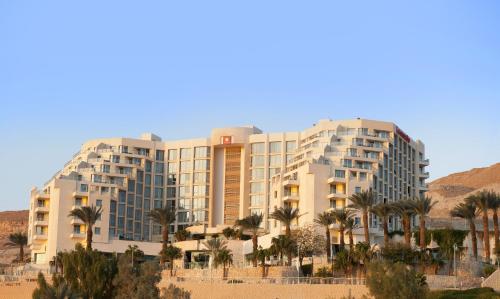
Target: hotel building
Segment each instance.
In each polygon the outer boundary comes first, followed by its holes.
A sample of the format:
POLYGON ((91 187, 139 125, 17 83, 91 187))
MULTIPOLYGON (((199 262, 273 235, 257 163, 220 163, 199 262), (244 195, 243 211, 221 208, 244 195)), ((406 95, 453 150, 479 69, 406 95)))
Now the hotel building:
MULTIPOLYGON (((147 217, 147 213, 154 208, 168 206, 177 212, 176 222, 169 228, 171 233, 194 225, 217 231, 252 213, 264 213, 263 231, 270 237, 282 232, 281 224, 268 217, 275 208, 287 205, 299 208, 302 215, 296 222, 295 226, 311 223, 319 212, 348 206, 349 196, 359 191, 372 188, 378 202, 390 202, 410 197, 424 196, 427 187, 425 180, 430 175, 424 169, 430 163, 425 157, 424 143, 412 139, 393 123, 360 119, 339 121, 323 120, 301 132, 265 133, 253 126, 213 129, 208 138, 173 141, 163 141, 154 134, 143 134, 139 139, 125 138, 96 139, 84 143, 79 151, 41 189, 33 188, 31 194, 28 238, 34 264, 47 264, 58 251, 73 249, 76 242, 85 243, 85 226, 81 221, 67 216, 72 209, 86 205, 101 206, 103 213, 94 227, 94 244, 100 251, 121 252, 131 243, 150 244, 151 255, 158 253, 161 228, 147 217)), ((370 228, 374 242, 381 242, 382 234, 377 217, 370 216, 370 228)), ((390 219, 390 229, 400 229, 400 221, 395 217, 390 219)), ((338 232, 332 227, 332 242, 338 243, 338 232)), ((355 235, 357 240, 363 240, 361 229, 355 235)))

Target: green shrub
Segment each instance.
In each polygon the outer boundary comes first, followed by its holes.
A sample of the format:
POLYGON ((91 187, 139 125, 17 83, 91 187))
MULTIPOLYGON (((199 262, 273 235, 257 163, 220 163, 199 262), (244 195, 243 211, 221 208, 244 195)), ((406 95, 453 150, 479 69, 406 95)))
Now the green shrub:
POLYGON ((318 269, 317 270, 315 274, 316 277, 332 277, 333 274, 330 268, 331 267, 322 267, 318 269))
POLYGON ((495 266, 491 265, 486 265, 483 270, 484 276, 485 278, 489 276, 498 269, 495 266))
POLYGON ((302 265, 301 270, 302 268, 302 272, 304 276, 312 276, 313 266, 312 264, 305 264, 307 265, 302 265))
POLYGON ((493 289, 489 288, 473 288, 475 289, 463 290, 447 290, 431 291, 426 299, 457 299, 455 298, 464 299, 499 299, 500 295, 496 294, 493 289))
POLYGON ((425 275, 418 273, 410 267, 401 263, 392 264, 392 263, 376 261, 371 263, 368 268, 367 278, 366 282, 372 296, 377 299, 383 299, 387 298, 396 299, 418 299, 425 298, 428 292, 425 275))

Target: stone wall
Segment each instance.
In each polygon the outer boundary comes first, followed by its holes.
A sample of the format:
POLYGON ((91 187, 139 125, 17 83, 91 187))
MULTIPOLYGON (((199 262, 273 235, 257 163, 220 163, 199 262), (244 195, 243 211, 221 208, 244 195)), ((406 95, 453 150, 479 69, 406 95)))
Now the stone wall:
POLYGON ((468 288, 473 288, 481 286, 482 278, 478 277, 460 277, 444 275, 426 275, 426 280, 431 290, 440 289, 444 289, 461 288, 459 289, 468 288))
MULTIPOLYGON (((223 271, 222 267, 218 267, 220 268, 209 270, 211 269, 175 269, 174 275, 178 277, 203 278, 218 277, 223 277, 223 271)), ((263 276, 263 271, 262 267, 234 268, 230 268, 226 269, 226 277, 230 279, 233 278, 240 278, 244 277, 257 278, 263 276)), ((295 267, 277 266, 271 267, 265 267, 265 277, 271 277, 275 278, 284 277, 297 277, 297 271, 295 267)), ((162 275, 169 276, 169 271, 164 271, 162 275)))

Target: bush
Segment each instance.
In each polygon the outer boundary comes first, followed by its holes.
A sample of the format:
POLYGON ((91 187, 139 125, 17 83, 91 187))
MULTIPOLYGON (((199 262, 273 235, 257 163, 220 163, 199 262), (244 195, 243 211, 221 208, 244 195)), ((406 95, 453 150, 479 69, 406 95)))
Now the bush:
POLYGON ((428 288, 424 274, 418 273, 410 267, 401 263, 394 264, 385 262, 377 262, 379 261, 370 263, 368 268, 367 279, 367 285, 372 296, 377 299, 391 298, 392 299, 418 299, 425 298, 428 292, 428 288))
POLYGON ((316 277, 332 277, 333 275, 332 271, 331 271, 330 267, 322 267, 318 269, 315 274, 316 277))
POLYGON ((182 288, 177 287, 173 284, 169 284, 168 288, 162 288, 162 294, 161 299, 190 299, 192 294, 188 291, 182 288))
POLYGON ((485 278, 489 276, 494 272, 495 272, 497 268, 495 266, 491 265, 486 265, 483 269, 484 276, 485 278))
POLYGON ((455 298, 464 299, 499 299, 500 295, 496 294, 493 289, 489 288, 474 288, 476 289, 462 290, 449 290, 431 291, 426 299, 457 299, 455 298))
POLYGON ((419 253, 413 250, 409 247, 403 244, 396 243, 382 248, 382 256, 384 259, 393 263, 403 263, 409 265, 414 264, 419 257, 419 253))
POLYGON ((304 276, 312 276, 313 266, 312 264, 305 264, 307 265, 302 265, 301 269, 304 276))
POLYGON ((243 280, 233 279, 230 280, 229 279, 227 283, 230 284, 236 284, 243 283, 243 280))

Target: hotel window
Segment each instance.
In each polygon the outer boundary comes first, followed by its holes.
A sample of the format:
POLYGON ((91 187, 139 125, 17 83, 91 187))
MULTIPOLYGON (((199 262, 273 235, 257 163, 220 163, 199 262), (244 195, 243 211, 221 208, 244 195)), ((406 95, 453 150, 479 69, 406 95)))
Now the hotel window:
POLYGON ((272 167, 277 167, 281 166, 281 155, 272 155, 270 156, 269 157, 269 166, 272 167))
POLYGON ((110 165, 106 164, 103 164, 102 167, 102 172, 105 173, 110 173, 110 165))
POLYGON ((131 192, 135 192, 135 180, 128 180, 128 191, 131 192))
POLYGON ((190 222, 190 212, 178 212, 178 221, 181 222, 190 222))
POLYGON ((191 174, 189 173, 181 173, 180 175, 179 184, 183 185, 190 184, 191 184, 191 174))
POLYGON ((96 202, 96 206, 98 207, 102 207, 102 200, 101 199, 97 199, 96 202))
POLYGON ((88 185, 86 184, 81 184, 80 187, 80 191, 83 192, 88 192, 88 185))
POLYGON ((195 147, 195 158, 208 158, 210 154, 210 152, 209 147, 195 147))
POLYGON ((167 169, 168 167, 168 173, 177 173, 178 168, 177 165, 179 164, 175 163, 168 163, 167 169))
POLYGON ((343 162, 343 167, 352 167, 352 160, 348 159, 344 159, 343 162))
POLYGON ((156 162, 155 165, 155 173, 160 173, 160 174, 164 173, 164 163, 158 162, 156 162))
POLYGON ((152 170, 152 162, 148 160, 146 160, 145 165, 145 171, 147 172, 151 172, 152 170))
POLYGON ((252 156, 251 159, 251 166, 253 167, 260 166, 264 166, 265 164, 265 156, 252 156))
POLYGON ((359 175, 359 180, 362 181, 366 181, 367 177, 367 173, 363 172, 360 172, 359 175))
POLYGON ((168 150, 168 160, 177 160, 177 150, 175 149, 172 149, 168 150))
POLYGON ((166 203, 166 207, 171 210, 174 211, 175 209, 175 200, 167 200, 166 203))
POLYGON ((194 199, 193 200, 193 209, 204 209, 208 208, 208 200, 204 198, 196 198, 194 199))
POLYGON ((180 158, 181 160, 188 159, 192 159, 192 149, 190 148, 182 148, 180 152, 180 158))
MULTIPOLYGON (((262 212, 263 210, 259 208, 253 208, 251 209, 250 210, 250 214, 254 214, 258 215, 262 214, 262 212)), ((263 226, 263 223, 262 224, 263 226)))
POLYGON ((250 184, 250 193, 264 193, 264 183, 262 182, 255 182, 250 184))
POLYGON ((295 141, 287 141, 286 144, 286 151, 287 153, 291 153, 295 152, 295 151, 297 147, 297 142, 295 141))
POLYGON ((176 196, 176 187, 167 187, 167 191, 166 189, 167 194, 167 198, 175 198, 176 196))
POLYGON ((191 186, 183 186, 179 187, 179 195, 180 197, 191 196, 191 186))
POLYGON ((251 195, 250 198, 250 206, 262 206, 262 205, 264 201, 264 195, 260 194, 262 195, 251 195))
POLYGON ((175 174, 169 174, 167 180, 167 184, 170 185, 175 185, 177 181, 177 175, 175 174))
POLYGON ((180 171, 183 172, 188 172, 192 171, 192 165, 191 161, 182 161, 180 164, 180 171))
POLYGON ((117 204, 115 200, 111 200, 110 203, 110 213, 116 213, 116 208, 117 204))
POLYGON ((79 225, 73 225, 73 233, 76 234, 80 234, 81 232, 81 226, 79 225))
POLYGON ((204 184, 209 182, 209 178, 208 173, 204 172, 200 172, 202 173, 194 173, 194 183, 197 184, 204 184))
POLYGON ((95 235, 100 235, 101 233, 101 228, 99 227, 95 227, 94 230, 95 235))
POLYGON ((264 154, 265 152, 265 148, 264 143, 253 143, 251 146, 251 154, 264 154))
POLYGON ((155 199, 162 199, 163 197, 163 188, 155 188, 154 193, 155 193, 154 196, 155 199))
POLYGON ((82 206, 82 199, 80 198, 75 198, 74 204, 77 208, 78 207, 82 206))
POLYGON ((335 177, 340 178, 345 178, 345 171, 343 170, 335 170, 335 177))
POLYGON ((208 196, 208 186, 204 185, 196 185, 198 186, 194 186, 193 191, 193 196, 208 196))
POLYGON ((156 160, 163 161, 164 161, 164 151, 162 150, 156 150, 156 160))
POLYGON ((116 155, 113 155, 112 158, 112 162, 115 163, 120 163, 120 156, 116 155))
POLYGON ((361 187, 355 187, 355 193, 361 193, 362 192, 361 187))
POLYGON ((194 211, 193 214, 193 221, 201 221, 199 222, 207 221, 208 219, 208 213, 207 215, 206 211, 194 211))
POLYGON ((209 168, 209 160, 195 160, 194 169, 197 170, 208 170, 209 168))
POLYGON ((263 180, 265 177, 265 169, 263 168, 255 168, 251 170, 251 179, 254 180, 263 180))
POLYGON ((277 153, 281 153, 281 142, 270 142, 269 145, 269 152, 270 154, 277 153))

